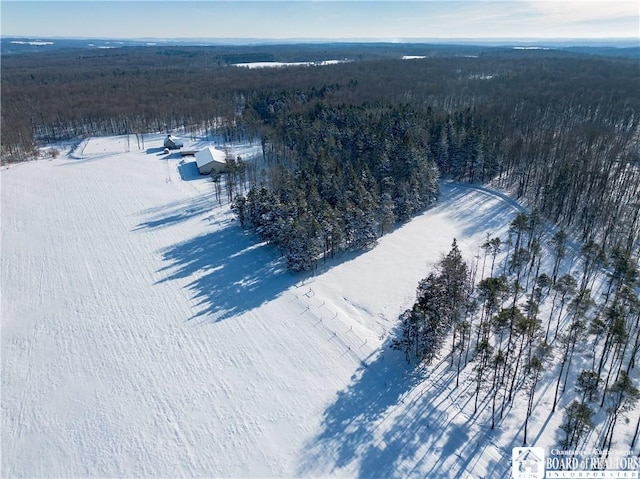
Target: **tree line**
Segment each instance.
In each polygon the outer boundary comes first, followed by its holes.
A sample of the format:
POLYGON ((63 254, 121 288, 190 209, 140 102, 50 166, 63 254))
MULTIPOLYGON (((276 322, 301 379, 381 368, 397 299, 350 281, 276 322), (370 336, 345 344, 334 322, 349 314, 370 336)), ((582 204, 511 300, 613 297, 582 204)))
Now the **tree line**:
MULTIPOLYGON (((404 352, 407 361, 429 365, 441 358, 455 375, 455 388, 459 386, 461 378, 469 384, 473 394, 474 415, 484 412, 492 430, 506 416, 515 404, 526 411, 522 439, 525 446, 530 438, 529 421, 536 406, 541 382, 549 384, 552 412, 564 401, 563 419, 560 426, 559 445, 566 449, 580 448, 593 432, 591 445, 609 454, 616 428, 636 406, 640 397, 635 370, 640 351, 640 271, 629 251, 620 245, 607 252, 593 239, 583 243, 578 250, 570 252, 569 237, 563 229, 552 235, 545 234, 539 212, 517 214, 511 223, 508 238, 488 237, 472 264, 463 260, 455 239, 450 250, 418 285, 415 303, 400 316, 400 329, 391 347, 404 352), (499 254, 503 259, 495 264, 499 254)), ((640 429, 639 417, 629 448, 636 446, 640 429)))

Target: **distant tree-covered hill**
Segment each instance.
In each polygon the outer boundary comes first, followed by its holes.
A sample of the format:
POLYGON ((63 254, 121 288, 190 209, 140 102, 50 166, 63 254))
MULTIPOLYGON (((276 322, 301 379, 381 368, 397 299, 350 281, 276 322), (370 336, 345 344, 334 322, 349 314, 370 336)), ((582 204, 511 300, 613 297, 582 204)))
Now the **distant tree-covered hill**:
MULTIPOLYGON (((594 240, 606 248, 620 246, 629 251, 637 251, 640 226, 640 184, 639 157, 640 69, 635 58, 578 54, 567 50, 402 44, 295 45, 122 47, 113 49, 60 49, 52 52, 2 56, 2 162, 26 158, 36 144, 103 134, 143 134, 147 132, 215 130, 230 139, 251 138, 263 142, 272 170, 270 181, 254 185, 282 199, 290 185, 304 189, 305 208, 288 211, 306 230, 318 227, 304 215, 318 219, 314 204, 353 207, 365 217, 372 212, 367 228, 378 234, 429 204, 435 193, 432 180, 438 176, 477 183, 492 182, 514 193, 551 220, 575 232, 583 240, 594 240), (345 58, 352 61, 330 65, 259 69, 238 68, 231 64, 240 60, 296 61, 345 58), (401 60, 405 54, 424 58, 401 60)), ((354 238, 343 223, 342 246, 369 245, 372 235, 354 238)), ((336 246, 319 240, 312 250, 332 254, 336 246)), ((259 218, 248 216, 248 223, 264 234, 259 218)))

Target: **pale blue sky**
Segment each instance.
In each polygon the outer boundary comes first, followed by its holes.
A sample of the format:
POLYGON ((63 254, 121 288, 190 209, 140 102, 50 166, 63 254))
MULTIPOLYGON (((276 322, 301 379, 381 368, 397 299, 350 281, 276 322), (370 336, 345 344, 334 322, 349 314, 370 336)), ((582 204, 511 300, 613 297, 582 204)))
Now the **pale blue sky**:
POLYGON ((398 40, 424 38, 636 38, 640 37, 640 3, 636 0, 540 0, 356 1, 299 0, 279 1, 65 1, 1 0, 1 32, 3 36, 107 38, 184 38, 339 39, 349 40, 362 39, 398 40))

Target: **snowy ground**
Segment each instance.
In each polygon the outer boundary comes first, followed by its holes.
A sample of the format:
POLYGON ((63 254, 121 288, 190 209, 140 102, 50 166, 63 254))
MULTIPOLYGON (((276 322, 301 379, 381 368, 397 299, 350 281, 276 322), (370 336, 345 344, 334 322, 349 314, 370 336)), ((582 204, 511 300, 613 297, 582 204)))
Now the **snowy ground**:
MULTIPOLYGON (((194 476, 239 477, 326 476, 389 477, 502 477, 510 467, 511 447, 518 446, 518 418, 505 422, 502 429, 488 432, 485 421, 472 421, 463 410, 465 394, 453 394, 447 381, 424 380, 404 363, 404 357, 385 347, 399 313, 414 302, 416 286, 455 238, 470 259, 489 233, 502 234, 519 207, 507 197, 486 190, 445 184, 440 204, 382 239, 370 252, 344 257, 311 276, 286 273, 276 252, 241 230, 225 207, 216 207, 211 182, 194 174, 193 165, 161 153, 161 137, 146 141, 142 152, 133 138, 93 138, 67 156, 13 166, 1 172, 2 228, 2 477, 189 477, 194 476)), ((553 443, 557 426, 546 417, 534 417, 530 430, 540 446, 553 443)))

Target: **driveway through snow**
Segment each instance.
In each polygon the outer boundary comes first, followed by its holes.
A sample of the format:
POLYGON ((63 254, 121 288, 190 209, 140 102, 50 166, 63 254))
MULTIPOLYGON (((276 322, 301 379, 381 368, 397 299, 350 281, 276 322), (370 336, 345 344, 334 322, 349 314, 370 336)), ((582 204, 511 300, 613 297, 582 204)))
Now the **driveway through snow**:
MULTIPOLYGON (((309 277, 285 272, 276 252, 240 230, 225 207, 216 209, 210 182, 205 179, 182 180, 180 160, 157 155, 157 151, 109 153, 109 139, 102 139, 106 153, 81 159, 64 158, 18 165, 2 171, 1 295, 2 335, 2 477, 193 476, 287 476, 305 474, 364 476, 380 468, 388 474, 432 471, 432 477, 454 471, 442 456, 436 463, 431 457, 453 440, 435 435, 430 451, 379 449, 384 418, 392 416, 409 385, 398 388, 399 377, 408 371, 400 355, 387 351, 380 354, 399 313, 413 302, 416 284, 456 237, 468 257, 475 255, 487 232, 499 235, 517 211, 518 205, 484 189, 445 184, 440 204, 382 239, 374 250, 349 256, 309 277), (370 419, 379 433, 361 434, 370 419), (363 406, 366 398, 374 402, 374 416, 363 406), (348 418, 361 418, 356 426, 348 418)), ((485 474, 488 461, 500 461, 499 450, 482 463, 467 462, 464 468, 485 474)), ((463 440, 470 431, 461 431, 456 440, 463 440)))

